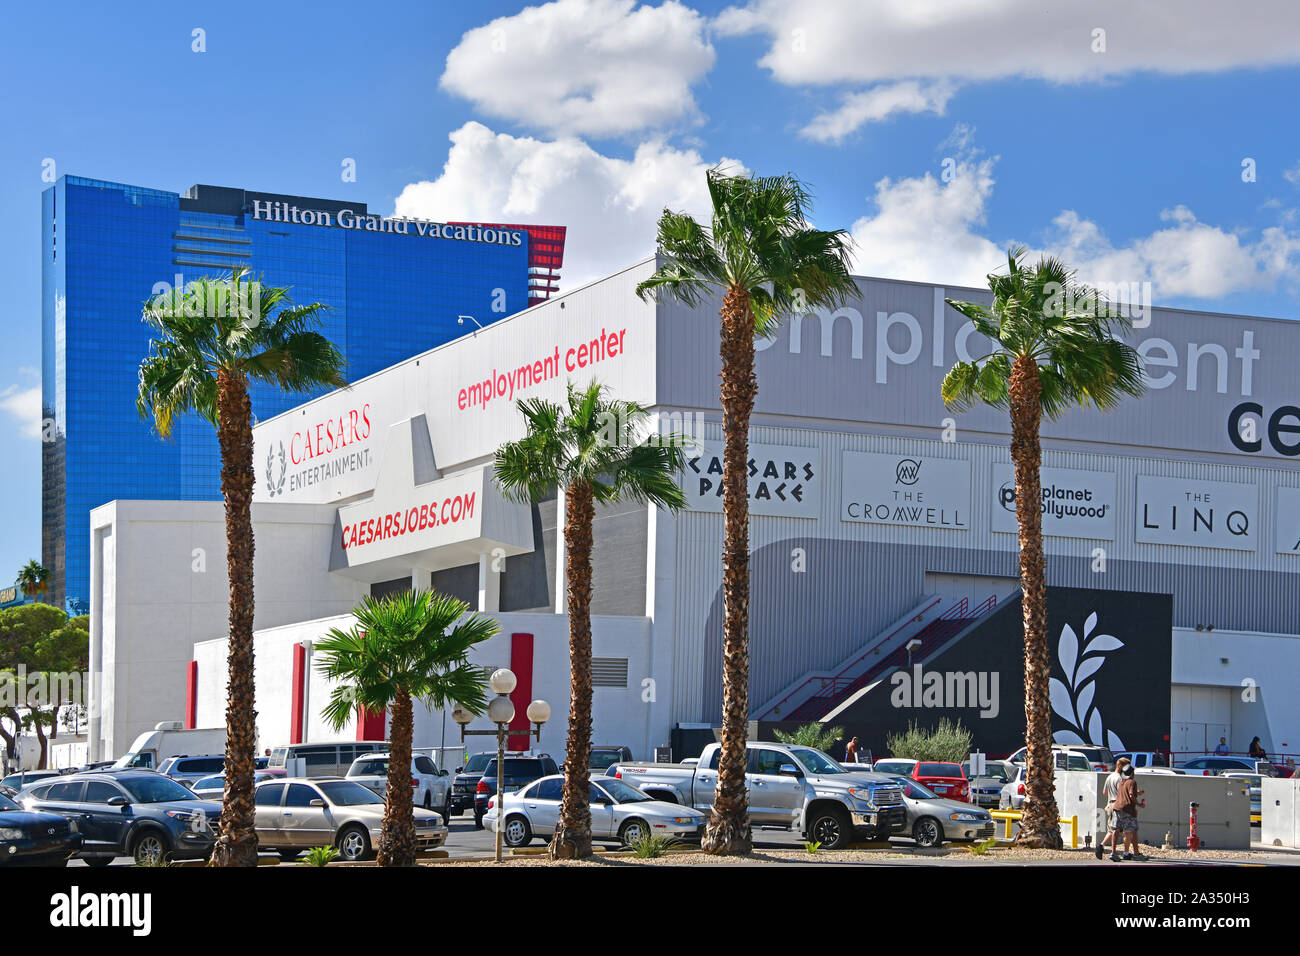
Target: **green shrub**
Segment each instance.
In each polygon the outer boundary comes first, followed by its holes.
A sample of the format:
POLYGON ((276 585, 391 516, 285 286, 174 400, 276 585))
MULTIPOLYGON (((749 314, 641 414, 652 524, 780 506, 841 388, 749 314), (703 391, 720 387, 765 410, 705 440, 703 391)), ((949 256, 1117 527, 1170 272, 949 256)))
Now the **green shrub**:
POLYGON ((827 752, 837 742, 843 738, 844 728, 840 726, 829 727, 819 722, 814 721, 799 727, 792 733, 774 729, 774 735, 778 741, 789 746, 804 746, 827 752))
POLYGON ((671 837, 653 834, 647 834, 631 844, 633 856, 639 859, 650 859, 663 857, 669 849, 677 845, 678 841, 671 837))
POLYGON ((941 718, 936 729, 923 729, 915 723, 910 723, 906 732, 888 735, 886 745, 895 757, 922 761, 961 762, 970 755, 973 742, 973 734, 958 721, 954 723, 946 718, 941 718))
POLYGON ((336 848, 332 846, 317 846, 309 849, 304 859, 300 860, 300 865, 319 867, 323 867, 338 858, 339 854, 336 848))
POLYGON ((821 845, 818 841, 804 842, 804 847, 807 853, 811 854, 815 854, 819 852, 821 845))

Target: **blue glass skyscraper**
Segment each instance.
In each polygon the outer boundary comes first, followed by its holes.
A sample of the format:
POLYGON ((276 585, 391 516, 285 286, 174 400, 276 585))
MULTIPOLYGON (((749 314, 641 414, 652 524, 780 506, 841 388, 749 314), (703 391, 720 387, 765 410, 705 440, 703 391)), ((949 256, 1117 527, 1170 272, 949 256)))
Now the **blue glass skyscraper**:
MULTIPOLYGON (((89 604, 89 511, 113 499, 220 499, 218 444, 213 427, 195 415, 184 418, 166 443, 136 414, 137 367, 147 351, 151 330, 141 320, 141 305, 154 293, 205 276, 228 276, 233 267, 245 266, 267 286, 289 286, 294 303, 326 303, 322 329, 343 351, 353 381, 466 333, 457 316, 467 315, 484 325, 525 308, 536 282, 529 275, 554 274, 562 256, 563 227, 446 224, 386 218, 369 213, 365 204, 205 186, 178 193, 64 176, 42 195, 43 563, 51 570, 49 600, 84 613, 89 604)), ((308 396, 282 394, 267 386, 252 388, 254 415, 264 419, 302 403, 308 396)))

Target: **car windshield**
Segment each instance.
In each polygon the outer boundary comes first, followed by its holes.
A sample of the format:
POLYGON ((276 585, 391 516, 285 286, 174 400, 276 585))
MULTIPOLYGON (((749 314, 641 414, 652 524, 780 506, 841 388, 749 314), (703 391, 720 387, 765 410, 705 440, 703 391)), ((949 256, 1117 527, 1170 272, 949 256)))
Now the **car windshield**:
POLYGON ((375 793, 362 785, 348 781, 333 781, 316 784, 330 803, 337 806, 351 806, 383 803, 382 799, 375 793))
POLYGON ((0 793, 0 811, 15 811, 22 810, 20 806, 8 797, 0 793))
MULTIPOLYGON (((1011 778, 1011 774, 1005 765, 989 763, 985 767, 985 771, 980 776, 997 780, 1001 782, 1006 782, 1011 778)), ((968 765, 963 765, 963 769, 969 774, 968 765)))
POLYGON ((906 777, 900 777, 896 776, 892 779, 901 786, 906 796, 912 799, 937 799, 937 794, 917 782, 906 777))
POLYGON ((620 804, 650 801, 652 797, 616 778, 604 778, 599 781, 599 786, 612 797, 615 803, 620 804))
MULTIPOLYGON (((224 789, 225 779, 223 775, 213 775, 201 779, 195 782, 193 786, 193 790, 209 790, 224 789)), ((260 779, 260 775, 255 775, 255 782, 260 779)))
POLYGON ((591 752, 589 763, 589 769, 605 769, 621 760, 620 752, 612 750, 595 750, 591 752))
POLYGON ((463 772, 468 773, 482 773, 488 762, 494 758, 490 752, 483 752, 471 756, 465 765, 463 772))
POLYGON ((117 778, 117 782, 123 786, 130 794, 135 802, 145 804, 178 801, 190 801, 198 799, 189 789, 168 777, 160 776, 126 776, 117 778))
POLYGON ((826 754, 818 750, 804 747, 791 748, 791 751, 806 770, 812 773, 825 775, 847 773, 846 769, 826 754))
MULTIPOLYGON (((504 774, 506 778, 516 779, 522 777, 538 777, 543 775, 541 761, 533 758, 506 758, 504 766, 504 774)), ((494 757, 487 765, 483 772, 484 776, 490 778, 495 778, 497 774, 497 762, 494 757)))
POLYGON ((348 776, 387 776, 389 763, 388 758, 371 758, 356 762, 348 772, 348 776))
POLYGON ((914 762, 909 760, 899 761, 881 760, 876 762, 875 767, 876 772, 888 773, 909 772, 914 765, 914 762))

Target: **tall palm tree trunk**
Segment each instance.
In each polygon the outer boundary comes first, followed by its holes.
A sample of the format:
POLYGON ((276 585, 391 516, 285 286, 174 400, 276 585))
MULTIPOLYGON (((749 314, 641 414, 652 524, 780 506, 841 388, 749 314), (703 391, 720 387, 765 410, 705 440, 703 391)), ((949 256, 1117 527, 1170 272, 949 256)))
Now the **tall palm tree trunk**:
POLYGON ((1055 802, 1050 699, 1050 659, 1047 636, 1045 561, 1042 541, 1040 466, 1041 381, 1035 359, 1023 355, 1015 361, 1009 386, 1010 414, 1012 430, 1011 455, 1014 466, 1019 537, 1024 643, 1026 741, 1027 751, 1027 795, 1017 842, 1023 845, 1060 849, 1062 845, 1055 802))
POLYGON ((591 666, 592 646, 590 608, 592 590, 591 561, 594 508, 592 488, 584 482, 574 482, 567 487, 565 495, 565 536, 570 642, 571 694, 561 815, 549 850, 553 859, 585 858, 591 855, 591 818, 589 802, 589 771, 592 719, 592 681, 591 666))
POLYGON ((253 575, 254 544, 251 517, 251 501, 255 480, 250 399, 244 377, 224 370, 218 374, 218 436, 222 459, 222 490, 225 503, 229 596, 228 695, 226 722, 226 784, 219 834, 212 857, 213 866, 257 866, 257 854, 253 794, 256 729, 255 721, 253 619, 254 602, 253 575))
POLYGON ((724 600, 723 643, 723 709, 718 776, 712 812, 702 840, 703 851, 715 855, 742 854, 753 851, 745 779, 748 722, 749 644, 748 427, 758 388, 754 368, 754 319, 746 290, 734 287, 727 292, 721 310, 721 394, 724 440, 723 486, 724 520, 723 577, 724 600))
POLYGON ((415 865, 417 848, 413 811, 413 794, 411 769, 413 730, 413 714, 411 696, 405 688, 398 688, 393 699, 389 732, 389 764, 386 783, 385 810, 378 849, 377 864, 382 867, 415 865))

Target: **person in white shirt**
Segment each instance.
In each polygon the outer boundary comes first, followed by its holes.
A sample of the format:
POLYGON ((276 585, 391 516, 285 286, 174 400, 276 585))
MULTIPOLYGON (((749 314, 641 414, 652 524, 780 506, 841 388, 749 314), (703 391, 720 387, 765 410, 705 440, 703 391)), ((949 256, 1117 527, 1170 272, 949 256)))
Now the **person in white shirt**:
POLYGON ((1117 841, 1118 836, 1115 821, 1114 804, 1117 798, 1124 771, 1131 763, 1130 759, 1122 756, 1116 762, 1113 772, 1109 774, 1104 782, 1103 787, 1107 800, 1105 807, 1107 828, 1107 835, 1096 842, 1095 851, 1096 858, 1100 860, 1104 854, 1104 847, 1106 843, 1110 844, 1112 854, 1111 859, 1116 860, 1120 859, 1117 841))

